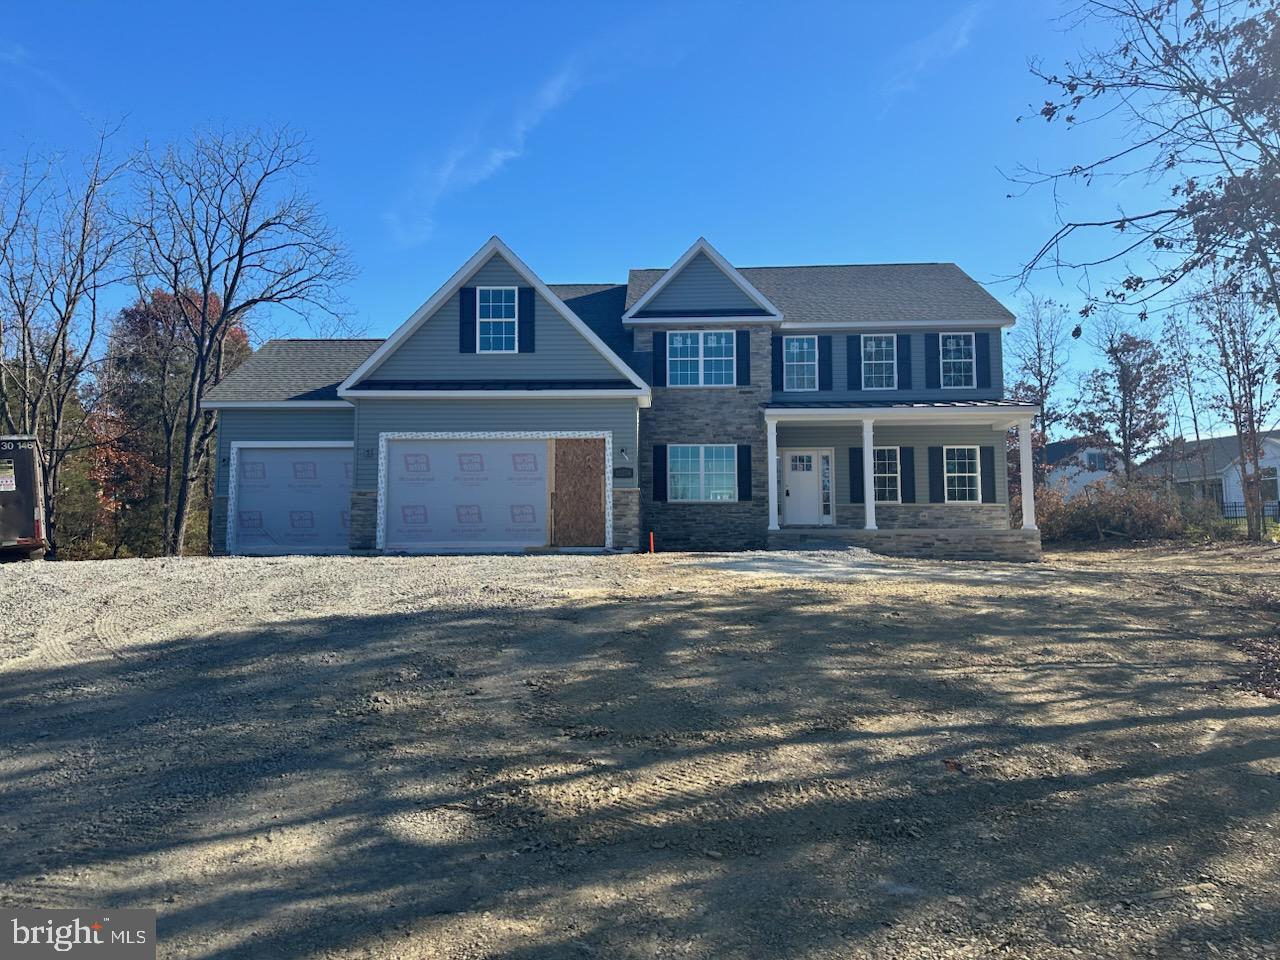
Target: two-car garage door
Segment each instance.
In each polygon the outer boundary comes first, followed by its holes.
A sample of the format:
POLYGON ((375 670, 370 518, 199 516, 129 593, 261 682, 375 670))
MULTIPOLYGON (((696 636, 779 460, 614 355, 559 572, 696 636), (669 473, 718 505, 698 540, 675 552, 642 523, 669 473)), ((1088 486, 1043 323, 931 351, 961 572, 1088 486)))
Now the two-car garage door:
POLYGON ((382 542, 385 549, 397 551, 468 550, 518 550, 547 546, 604 546, 606 541, 605 470, 604 439, 536 437, 498 438, 387 438, 382 510, 382 542))

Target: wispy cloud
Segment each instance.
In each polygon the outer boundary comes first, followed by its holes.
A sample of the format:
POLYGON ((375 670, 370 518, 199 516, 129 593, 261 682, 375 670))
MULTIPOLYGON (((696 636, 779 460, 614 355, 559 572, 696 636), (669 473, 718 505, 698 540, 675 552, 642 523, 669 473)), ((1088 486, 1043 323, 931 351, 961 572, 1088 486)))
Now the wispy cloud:
POLYGON ((398 242, 409 245, 419 243, 429 238, 434 229, 436 208, 445 198, 461 193, 490 179, 524 154, 529 137, 549 116, 568 101, 587 81, 585 69, 578 58, 569 58, 498 124, 483 124, 455 140, 442 157, 428 164, 419 172, 415 183, 384 218, 398 242))
POLYGON ((977 0, 963 6, 929 32, 907 45, 891 62, 891 72, 883 86, 884 93, 889 97, 916 89, 922 76, 936 65, 956 55, 969 45, 973 30, 982 11, 983 3, 977 0))
POLYGON ((32 84, 51 92, 75 113, 82 116, 86 115, 86 110, 76 91, 53 73, 40 65, 33 53, 23 44, 0 40, 0 76, 6 84, 24 93, 28 92, 32 84))

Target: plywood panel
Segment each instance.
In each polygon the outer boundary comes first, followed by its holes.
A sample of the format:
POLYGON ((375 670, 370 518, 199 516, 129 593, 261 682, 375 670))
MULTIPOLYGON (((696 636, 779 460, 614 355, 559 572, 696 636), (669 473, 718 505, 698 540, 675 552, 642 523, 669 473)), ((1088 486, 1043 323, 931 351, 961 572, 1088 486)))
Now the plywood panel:
POLYGON ((599 547, 605 545, 605 455, 603 439, 556 439, 554 445, 553 545, 564 547, 599 547))

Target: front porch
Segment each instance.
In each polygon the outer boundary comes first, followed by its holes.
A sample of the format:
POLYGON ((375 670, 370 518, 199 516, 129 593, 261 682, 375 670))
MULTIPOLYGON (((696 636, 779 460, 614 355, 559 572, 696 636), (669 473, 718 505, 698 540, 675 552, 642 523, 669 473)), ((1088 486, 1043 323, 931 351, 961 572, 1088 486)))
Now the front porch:
POLYGON ((1005 401, 979 401, 966 403, 836 404, 819 407, 773 404, 765 409, 768 458, 768 546, 781 549, 821 548, 845 543, 892 555, 953 559, 1037 560, 1041 546, 1035 522, 1029 423, 1037 408, 1005 401), (1012 530, 1009 520, 1006 432, 1017 428, 1022 482, 1022 526, 1012 530))

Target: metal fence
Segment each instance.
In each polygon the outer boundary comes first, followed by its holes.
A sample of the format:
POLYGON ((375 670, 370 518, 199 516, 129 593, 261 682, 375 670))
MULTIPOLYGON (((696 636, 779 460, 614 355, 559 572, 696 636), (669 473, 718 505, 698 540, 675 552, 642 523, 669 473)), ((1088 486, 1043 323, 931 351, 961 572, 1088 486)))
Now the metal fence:
MULTIPOLYGON (((1246 506, 1243 501, 1227 501, 1220 504, 1223 519, 1243 524, 1247 522, 1246 506)), ((1270 501, 1263 504, 1265 522, 1280 524, 1280 502, 1270 501)))

